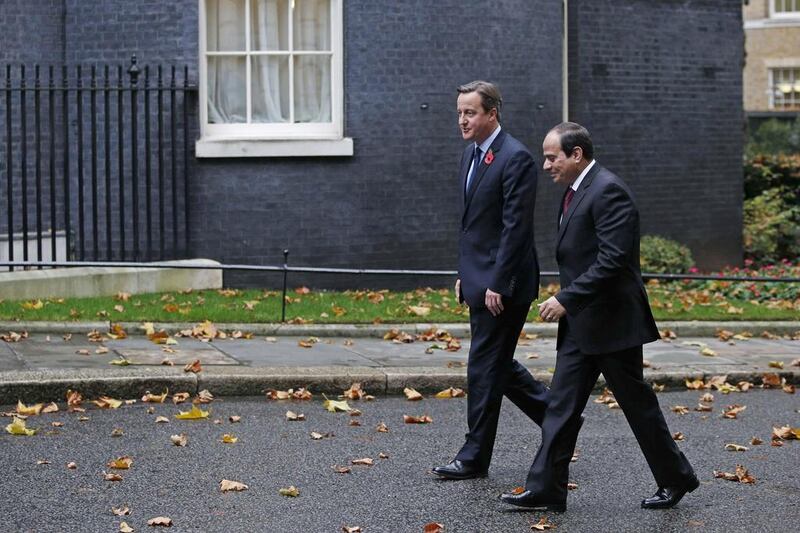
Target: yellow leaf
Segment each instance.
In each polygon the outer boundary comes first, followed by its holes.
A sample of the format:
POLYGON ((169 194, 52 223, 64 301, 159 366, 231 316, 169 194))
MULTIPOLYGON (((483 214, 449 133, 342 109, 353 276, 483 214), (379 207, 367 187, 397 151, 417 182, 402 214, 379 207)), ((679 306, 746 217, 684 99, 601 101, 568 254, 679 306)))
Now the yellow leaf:
POLYGON ((438 399, 447 399, 451 398, 464 397, 465 395, 464 391, 461 389, 451 387, 437 393, 435 396, 438 399))
POLYGON ((116 409, 120 407, 123 402, 119 400, 106 396, 102 396, 97 400, 93 400, 94 404, 101 408, 105 408, 116 409))
POLYGON ((769 361, 768 366, 773 368, 782 369, 784 368, 784 363, 781 361, 769 361))
POLYGON ((118 359, 116 359, 109 362, 109 364, 120 366, 127 366, 131 364, 131 362, 123 356, 122 356, 118 359))
POLYGON ((29 406, 27 406, 18 400, 16 412, 21 415, 31 416, 32 415, 38 415, 42 410, 45 404, 40 403, 29 406))
POLYGON ((348 404, 346 400, 340 401, 329 400, 323 393, 323 396, 325 399, 323 403, 323 407, 330 412, 343 411, 341 412, 351 411, 352 409, 348 404))
POLYGON ((37 430, 35 429, 30 429, 26 428, 26 424, 25 420, 15 417, 14 416, 13 422, 6 426, 6 431, 12 435, 27 436, 31 436, 35 434, 37 430))
POLYGON ((179 419, 183 419, 187 420, 208 418, 210 411, 204 411, 200 409, 195 405, 193 405, 190 411, 186 412, 180 411, 175 417, 179 419))
POLYGON ((23 302, 21 305, 23 309, 30 310, 37 310, 42 309, 44 305, 42 301, 37 299, 37 300, 23 302))
POLYGON ((712 357, 718 355, 715 351, 707 347, 705 347, 700 350, 700 354, 706 356, 712 357))
POLYGON ((224 479, 220 483, 220 488, 222 492, 235 491, 243 491, 248 489, 249 487, 245 484, 235 481, 224 479))
POLYGON ((295 497, 299 496, 300 492, 295 486, 291 486, 287 488, 283 488, 279 489, 279 494, 285 496, 291 497, 295 497))
POLYGON ((238 441, 238 437, 236 437, 231 434, 224 434, 222 437, 221 442, 228 444, 232 444, 237 442, 238 441))
POLYGON ((132 459, 127 456, 121 456, 114 460, 113 460, 106 464, 109 468, 120 469, 129 469, 132 463, 132 459))
POLYGON ((418 401, 423 399, 423 396, 419 392, 412 388, 406 387, 404 390, 404 394, 409 401, 418 401))

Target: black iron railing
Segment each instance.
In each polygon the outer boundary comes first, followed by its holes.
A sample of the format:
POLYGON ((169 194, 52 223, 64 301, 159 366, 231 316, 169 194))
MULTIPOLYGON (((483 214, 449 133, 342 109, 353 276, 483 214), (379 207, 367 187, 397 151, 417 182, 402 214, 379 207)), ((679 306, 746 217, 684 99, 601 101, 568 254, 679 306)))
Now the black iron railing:
POLYGON ((24 261, 151 261, 185 257, 189 244, 189 206, 190 140, 196 128, 196 86, 190 82, 188 67, 139 66, 134 55, 126 69, 121 65, 32 66, 8 65, 0 69, 0 116, 6 127, 0 131, 0 145, 4 145, 5 162, 0 163, 0 178, 7 182, 0 189, 0 208, 7 212, 0 222, 1 256, 11 262, 20 258, 24 261))

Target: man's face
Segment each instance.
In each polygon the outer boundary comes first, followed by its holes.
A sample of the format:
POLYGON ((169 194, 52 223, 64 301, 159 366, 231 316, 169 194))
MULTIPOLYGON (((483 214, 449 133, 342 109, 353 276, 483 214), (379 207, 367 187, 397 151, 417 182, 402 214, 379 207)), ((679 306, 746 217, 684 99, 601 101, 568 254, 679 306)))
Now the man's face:
POLYGON ((497 125, 496 108, 486 112, 481 104, 481 96, 476 92, 459 94, 457 101, 458 124, 464 140, 480 143, 484 141, 496 129, 497 125))
POLYGON ((550 174, 554 183, 565 186, 569 186, 573 183, 580 173, 576 159, 572 154, 568 155, 563 152, 560 141, 560 136, 554 132, 550 132, 545 138, 543 145, 543 152, 544 160, 543 169, 550 174))

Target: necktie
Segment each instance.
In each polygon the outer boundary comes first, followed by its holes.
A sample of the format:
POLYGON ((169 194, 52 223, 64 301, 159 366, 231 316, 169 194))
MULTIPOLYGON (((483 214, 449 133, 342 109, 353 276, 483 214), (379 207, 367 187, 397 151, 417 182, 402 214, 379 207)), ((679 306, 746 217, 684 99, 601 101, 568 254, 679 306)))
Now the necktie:
POLYGON ((562 216, 566 214, 569 206, 574 196, 574 191, 575 190, 570 187, 567 192, 564 199, 562 212, 562 216))
POLYGON ((475 147, 472 163, 472 166, 467 178, 466 183, 465 194, 469 191, 470 183, 477 171, 477 169, 480 163, 482 151, 476 144, 475 147))

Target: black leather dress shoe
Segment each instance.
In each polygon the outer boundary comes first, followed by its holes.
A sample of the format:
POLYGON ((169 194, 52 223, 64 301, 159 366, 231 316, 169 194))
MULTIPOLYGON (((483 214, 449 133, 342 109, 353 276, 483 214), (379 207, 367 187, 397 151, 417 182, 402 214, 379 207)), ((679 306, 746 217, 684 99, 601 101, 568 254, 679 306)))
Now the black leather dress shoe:
POLYGON ((659 509, 670 508, 676 505, 683 497, 687 492, 691 492, 699 487, 699 480, 695 477, 686 485, 679 487, 669 487, 659 488, 653 496, 642 500, 641 507, 647 509, 659 509))
POLYGON ((463 480, 475 478, 482 478, 487 476, 487 470, 478 468, 474 466, 466 464, 459 460, 454 460, 446 465, 433 468, 431 472, 443 478, 454 480, 463 480))
POLYGON ((566 512, 566 503, 546 502, 528 490, 520 493, 505 493, 500 495, 500 500, 508 504, 529 509, 536 510, 559 512, 566 512))

